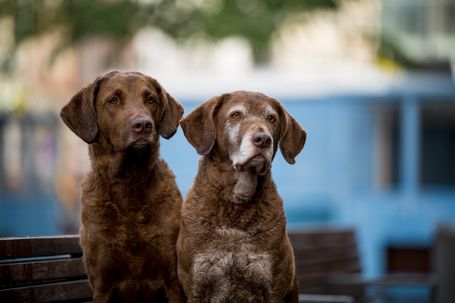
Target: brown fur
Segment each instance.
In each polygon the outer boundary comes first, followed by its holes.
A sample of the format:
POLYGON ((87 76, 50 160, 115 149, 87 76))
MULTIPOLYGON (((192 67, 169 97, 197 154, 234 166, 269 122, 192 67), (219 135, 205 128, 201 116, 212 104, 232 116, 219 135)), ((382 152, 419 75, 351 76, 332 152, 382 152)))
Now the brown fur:
POLYGON ((180 122, 188 140, 202 156, 195 181, 186 198, 182 210, 181 227, 177 245, 179 279, 190 302, 298 302, 297 278, 292 247, 286 233, 286 222, 282 200, 278 194, 269 169, 278 145, 288 163, 295 163, 294 158, 302 149, 306 139, 306 133, 296 121, 287 113, 279 102, 262 94, 247 92, 234 92, 210 100, 197 108, 180 122), (243 139, 249 132, 253 134, 260 133, 273 141, 270 148, 254 148, 257 155, 245 162, 235 164, 235 156, 243 139), (246 110, 240 115, 229 112, 236 106, 246 110), (272 109, 272 114, 267 114, 267 108, 272 109))
POLYGON ((81 245, 83 249, 85 266, 94 292, 94 302, 184 302, 185 298, 177 277, 177 267, 175 247, 179 228, 181 201, 181 196, 175 182, 175 177, 164 161, 159 158, 159 135, 169 139, 176 131, 184 109, 153 79, 139 73, 125 73, 111 72, 99 78, 75 95, 61 111, 61 117, 68 127, 89 144, 89 152, 92 164, 92 170, 82 183, 82 212, 81 245))

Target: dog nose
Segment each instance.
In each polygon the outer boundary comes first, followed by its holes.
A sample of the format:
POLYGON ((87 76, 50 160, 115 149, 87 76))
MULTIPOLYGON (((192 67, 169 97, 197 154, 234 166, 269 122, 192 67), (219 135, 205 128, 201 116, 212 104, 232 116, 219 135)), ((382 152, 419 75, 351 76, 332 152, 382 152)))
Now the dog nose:
POLYGON ((252 137, 252 141, 254 145, 260 148, 267 148, 271 146, 272 140, 270 135, 264 132, 255 132, 252 137))
POLYGON ((141 117, 133 119, 132 124, 132 130, 136 133, 146 133, 151 131, 152 126, 152 122, 149 118, 145 117, 141 117))

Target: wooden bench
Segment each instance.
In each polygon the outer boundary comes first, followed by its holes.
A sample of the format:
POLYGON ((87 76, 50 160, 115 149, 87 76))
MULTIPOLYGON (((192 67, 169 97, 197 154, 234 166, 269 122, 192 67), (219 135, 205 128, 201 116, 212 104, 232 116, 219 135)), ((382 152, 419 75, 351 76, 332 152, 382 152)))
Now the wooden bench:
POLYGON ((345 274, 360 274, 361 270, 360 259, 358 253, 357 242, 355 236, 355 232, 351 229, 317 229, 313 230, 289 231, 288 233, 294 249, 297 270, 299 275, 299 289, 301 293, 310 294, 339 295, 347 295, 355 298, 359 298, 363 296, 365 292, 363 285, 354 285, 347 287, 340 287, 336 284, 330 283, 330 279, 336 275, 345 274))
POLYGON ((0 302, 86 302, 92 300, 92 292, 82 262, 82 251, 79 244, 79 238, 76 234, 67 236, 38 237, 28 238, 6 238, 0 239, 0 302))
POLYGON ((367 279, 362 276, 362 269, 357 244, 355 229, 311 229, 309 230, 289 231, 288 233, 293 246, 299 278, 299 289, 301 293, 337 296, 341 295, 351 297, 357 302, 364 302, 369 300, 368 288, 402 287, 421 287, 430 289, 431 297, 433 297, 436 290, 436 281, 433 275, 419 274, 396 274, 367 279))
MULTIPOLYGON (((63 236, 20 238, 6 238, 0 239, 0 302, 86 302, 92 300, 92 292, 85 273, 82 261, 82 251, 79 244, 79 236, 75 235, 63 236)), ((309 303, 347 303, 364 300, 367 287, 372 286, 415 285, 426 287, 434 287, 435 283, 426 276, 404 275, 387 276, 369 280, 362 277, 360 261, 355 233, 353 229, 321 229, 313 230, 290 231, 289 235, 294 248, 296 263, 299 275, 301 298, 300 302, 309 303)))
MULTIPOLYGON (((6 238, 0 239, 0 302, 88 302, 92 300, 92 291, 88 282, 82 261, 82 253, 78 235, 19 238, 6 238)), ((305 294, 300 296, 300 302, 305 303, 352 303, 351 297, 305 294)))
MULTIPOLYGON (((20 238, 6 238, 0 239, 0 302, 87 302, 92 300, 92 292, 87 279, 82 261, 82 253, 78 235, 20 238)), ((312 295, 306 294, 300 296, 300 302, 305 303, 352 303, 351 297, 342 296, 312 295)))

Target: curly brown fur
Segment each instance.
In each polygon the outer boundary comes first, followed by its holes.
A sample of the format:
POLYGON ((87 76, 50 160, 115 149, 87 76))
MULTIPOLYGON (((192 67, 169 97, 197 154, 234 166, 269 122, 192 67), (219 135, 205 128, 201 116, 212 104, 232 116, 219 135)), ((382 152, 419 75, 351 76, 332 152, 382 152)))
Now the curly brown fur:
POLYGON ((182 108, 153 78, 137 73, 123 73, 113 72, 99 78, 75 95, 61 111, 62 119, 76 134, 89 144, 89 152, 92 164, 92 170, 82 183, 82 212, 81 245, 83 249, 85 266, 94 292, 94 302, 184 302, 185 298, 177 277, 177 265, 175 247, 179 229, 181 196, 175 182, 175 177, 165 162, 159 158, 159 135, 168 138, 174 134, 183 112, 182 108))
POLYGON ((287 113, 279 102, 261 94, 248 92, 234 92, 210 100, 199 107, 182 120, 181 125, 188 140, 202 156, 197 175, 183 205, 181 227, 177 245, 179 279, 190 302, 298 302, 297 278, 292 247, 286 233, 286 222, 282 200, 278 194, 270 172, 271 163, 279 146, 286 160, 291 163, 303 147, 307 134, 294 119, 287 113))

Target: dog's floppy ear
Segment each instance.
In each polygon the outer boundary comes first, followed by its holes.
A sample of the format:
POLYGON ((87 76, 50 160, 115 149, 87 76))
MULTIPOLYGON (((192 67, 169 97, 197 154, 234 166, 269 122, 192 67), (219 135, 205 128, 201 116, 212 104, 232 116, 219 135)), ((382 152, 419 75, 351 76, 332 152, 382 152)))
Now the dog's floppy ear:
POLYGON ((162 106, 163 104, 159 126, 159 133, 163 138, 168 139, 174 135, 178 128, 179 122, 183 115, 184 110, 181 104, 179 103, 169 94, 166 91, 160 84, 157 80, 149 76, 145 76, 148 81, 155 87, 159 95, 162 106))
POLYGON ((73 96, 67 105, 62 108, 60 115, 65 124, 78 136, 87 143, 93 143, 98 135, 98 127, 96 119, 96 115, 94 106, 95 96, 99 87, 99 83, 105 76, 101 77, 98 77, 94 82, 83 88, 73 96))
POLYGON ((200 155, 205 155, 209 154, 215 144, 216 136, 216 130, 214 120, 215 111, 221 103, 223 96, 212 98, 199 106, 183 119, 181 120, 180 124, 187 139, 200 155))
POLYGON ((171 138, 177 130, 179 122, 183 115, 184 110, 181 104, 179 103, 163 89, 162 90, 164 109, 164 111, 161 118, 159 126, 159 132, 161 136, 167 139, 171 138))
POLYGON ((281 134, 279 144, 280 149, 283 156, 286 161, 291 164, 295 164, 295 158, 300 152, 302 150, 306 140, 307 135, 306 132, 300 125, 284 108, 280 103, 280 110, 282 113, 281 134))

